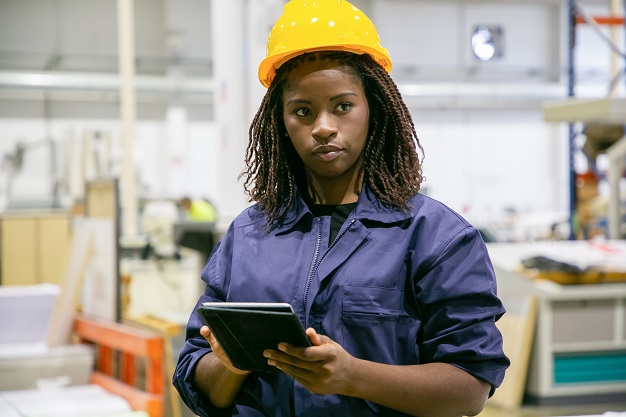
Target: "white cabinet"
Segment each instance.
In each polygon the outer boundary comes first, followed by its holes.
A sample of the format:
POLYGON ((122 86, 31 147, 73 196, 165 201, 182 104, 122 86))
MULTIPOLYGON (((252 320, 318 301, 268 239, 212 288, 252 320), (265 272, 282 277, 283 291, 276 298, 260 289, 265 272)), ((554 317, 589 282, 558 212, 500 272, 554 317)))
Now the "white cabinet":
POLYGON ((526 388, 526 397, 528 402, 547 405, 571 402, 573 398, 580 402, 597 399, 626 398, 626 284, 610 284, 565 286, 545 281, 537 281, 535 285, 538 303, 537 327, 526 388))
MULTIPOLYGON (((507 306, 507 294, 519 296, 533 294, 537 307, 535 332, 525 386, 525 403, 541 405, 554 405, 619 400, 623 402, 626 397, 626 282, 617 282, 617 275, 626 277, 626 241, 608 241, 603 245, 587 241, 551 241, 552 242, 494 243, 487 245, 495 269, 498 282, 498 291, 510 313, 515 310, 507 306), (612 282, 578 285, 563 285, 547 280, 534 280, 520 273, 521 260, 540 255, 577 265, 583 269, 613 271, 612 282)), ((527 343, 518 336, 516 343, 527 343)))

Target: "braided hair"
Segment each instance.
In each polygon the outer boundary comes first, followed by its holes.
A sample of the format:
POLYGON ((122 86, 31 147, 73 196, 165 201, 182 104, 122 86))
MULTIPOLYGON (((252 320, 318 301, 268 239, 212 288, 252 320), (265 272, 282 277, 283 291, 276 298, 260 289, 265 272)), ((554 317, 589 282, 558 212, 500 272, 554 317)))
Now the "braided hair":
POLYGON ((251 201, 256 201, 265 213, 269 226, 282 221, 295 200, 296 186, 301 190, 306 190, 304 165, 287 136, 283 118, 283 90, 291 71, 305 62, 320 60, 332 61, 351 69, 361 79, 370 111, 368 136, 363 152, 364 158, 360 174, 371 190, 384 206, 405 211, 408 207, 408 202, 419 190, 423 180, 421 160, 423 149, 417 136, 411 116, 394 82, 386 71, 367 54, 362 55, 341 51, 318 51, 298 55, 280 66, 264 97, 249 129, 249 142, 245 156, 246 168, 239 177, 245 177, 244 188, 251 201))

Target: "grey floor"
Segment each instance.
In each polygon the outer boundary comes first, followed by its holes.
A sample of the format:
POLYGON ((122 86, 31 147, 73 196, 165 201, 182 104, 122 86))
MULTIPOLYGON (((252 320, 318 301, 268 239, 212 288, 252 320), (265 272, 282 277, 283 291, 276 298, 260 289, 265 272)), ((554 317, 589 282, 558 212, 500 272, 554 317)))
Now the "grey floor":
POLYGON ((626 416, 626 397, 623 402, 602 404, 566 406, 537 406, 525 405, 519 408, 513 409, 504 409, 491 406, 487 406, 479 415, 479 417, 541 417, 564 416, 592 416, 601 415, 607 412, 607 417, 613 412, 624 413, 623 415, 626 416))
MULTIPOLYGON (((488 406, 477 417, 546 417, 569 416, 595 416, 610 412, 624 413, 622 417, 626 416, 626 397, 624 402, 618 403, 587 405, 542 407, 536 406, 523 406, 519 408, 511 409, 506 409, 488 406)), ((190 417, 195 416, 187 408, 183 406, 182 417, 190 417)), ((618 417, 607 414, 606 417, 618 417)), ((173 417, 167 413, 166 417, 173 417)))

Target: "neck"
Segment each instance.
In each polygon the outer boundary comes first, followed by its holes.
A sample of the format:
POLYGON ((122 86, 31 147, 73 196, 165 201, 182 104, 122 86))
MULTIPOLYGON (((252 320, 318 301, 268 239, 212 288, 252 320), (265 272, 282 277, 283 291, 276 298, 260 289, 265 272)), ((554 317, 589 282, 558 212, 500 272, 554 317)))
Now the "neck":
POLYGON ((362 176, 355 173, 350 177, 349 181, 344 180, 322 178, 312 175, 308 175, 308 183, 309 193, 316 204, 334 205, 345 204, 357 202, 362 185, 362 176))

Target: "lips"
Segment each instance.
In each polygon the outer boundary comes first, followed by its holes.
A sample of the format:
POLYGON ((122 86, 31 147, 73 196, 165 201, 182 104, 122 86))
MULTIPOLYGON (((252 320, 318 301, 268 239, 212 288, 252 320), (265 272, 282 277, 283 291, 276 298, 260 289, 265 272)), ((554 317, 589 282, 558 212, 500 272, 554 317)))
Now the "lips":
POLYGON ((334 159, 338 156, 342 149, 340 147, 333 145, 321 145, 314 149, 313 154, 315 157, 323 161, 329 161, 334 159))

